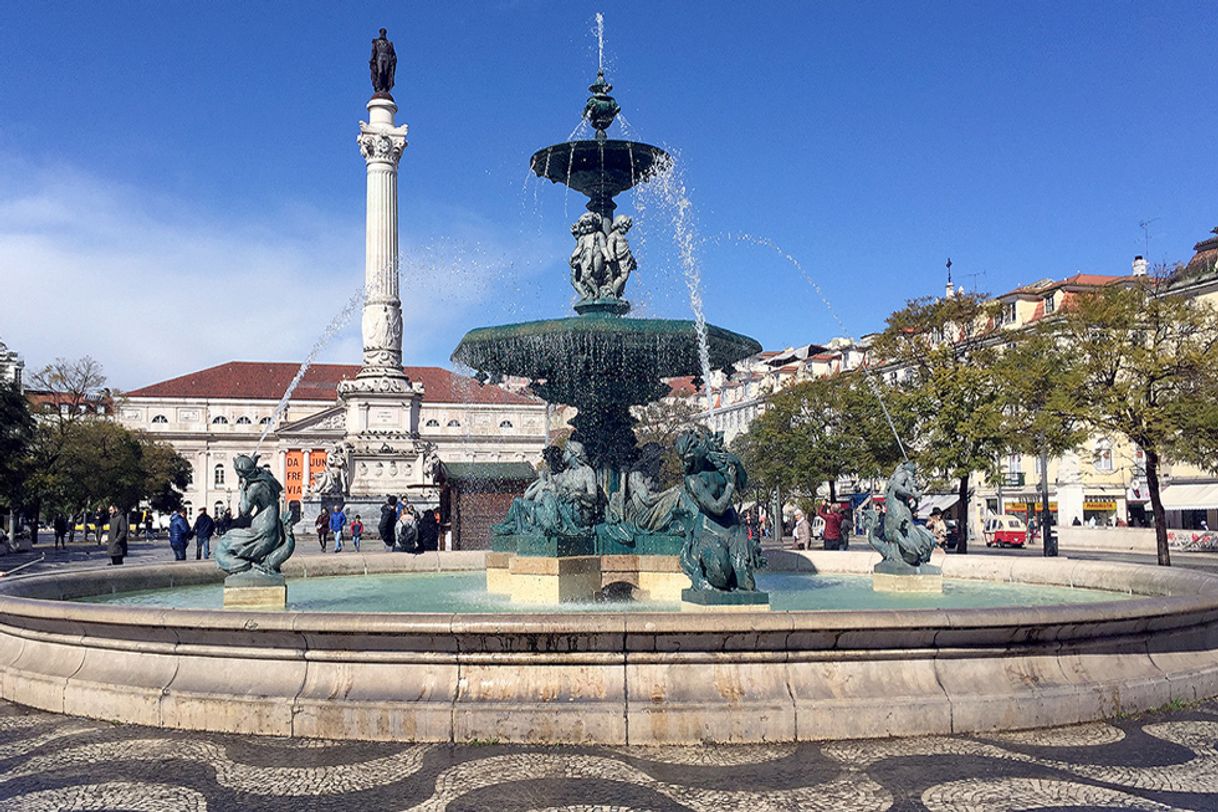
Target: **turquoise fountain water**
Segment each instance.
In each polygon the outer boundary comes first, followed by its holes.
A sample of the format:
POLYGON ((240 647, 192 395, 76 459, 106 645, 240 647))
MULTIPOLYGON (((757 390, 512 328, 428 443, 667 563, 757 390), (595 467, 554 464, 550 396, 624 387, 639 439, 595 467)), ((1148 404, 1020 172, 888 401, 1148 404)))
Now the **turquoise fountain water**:
MULTIPOLYGON (((483 572, 435 572, 300 578, 289 580, 289 610, 315 612, 487 613, 669 612, 679 609, 678 604, 646 600, 561 603, 543 606, 511 602, 507 596, 487 593, 483 572)), ((758 587, 769 592, 772 610, 813 611, 846 611, 896 609, 948 609, 1083 604, 1128 599, 1126 594, 1096 590, 973 580, 947 580, 943 594, 873 593, 870 576, 771 572, 758 574, 758 587)), ((219 609, 222 605, 222 585, 217 583, 80 598, 83 602, 190 609, 219 609)))

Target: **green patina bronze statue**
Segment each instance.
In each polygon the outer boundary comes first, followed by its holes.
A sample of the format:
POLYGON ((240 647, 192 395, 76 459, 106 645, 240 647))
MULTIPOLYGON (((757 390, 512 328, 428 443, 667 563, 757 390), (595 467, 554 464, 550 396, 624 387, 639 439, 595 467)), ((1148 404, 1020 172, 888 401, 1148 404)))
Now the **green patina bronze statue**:
POLYGON ((550 445, 543 453, 547 466, 522 496, 513 500, 504 521, 492 526, 492 532, 495 536, 581 537, 590 535, 599 499, 599 491, 595 471, 588 463, 583 447, 578 441, 570 440, 562 450, 550 445))
POLYGON ((278 581, 282 578, 280 567, 294 552, 293 518, 290 514, 281 518, 280 496, 283 488, 266 466, 258 466, 258 454, 251 456, 238 454, 233 463, 239 479, 240 499, 238 517, 234 520, 233 527, 220 538, 215 555, 216 564, 231 576, 249 571, 254 575, 278 581))
POLYGON ((691 580, 693 591, 756 592, 755 570, 765 564, 758 540, 750 539, 733 505, 734 497, 747 485, 747 474, 739 458, 724 449, 722 434, 713 434, 703 430, 683 432, 676 441, 676 450, 682 461, 685 473, 682 485, 682 508, 693 516, 680 557, 682 569, 691 580))
POLYGON ((930 531, 914 522, 914 510, 922 495, 918 485, 916 467, 913 462, 907 461, 897 466, 885 489, 885 513, 881 519, 872 507, 863 514, 868 542, 885 558, 880 566, 887 571, 898 572, 921 568, 929 562, 935 546, 935 539, 930 531))

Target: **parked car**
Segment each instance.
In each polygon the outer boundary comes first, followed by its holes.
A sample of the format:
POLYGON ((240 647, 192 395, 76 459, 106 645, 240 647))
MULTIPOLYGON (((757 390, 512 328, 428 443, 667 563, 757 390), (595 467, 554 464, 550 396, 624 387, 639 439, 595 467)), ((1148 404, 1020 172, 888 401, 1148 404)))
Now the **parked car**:
POLYGON ((1028 543, 1028 531, 1023 521, 1014 515, 1004 515, 988 518, 983 529, 983 537, 987 547, 997 546, 1002 547, 1013 546, 1022 547, 1028 543))

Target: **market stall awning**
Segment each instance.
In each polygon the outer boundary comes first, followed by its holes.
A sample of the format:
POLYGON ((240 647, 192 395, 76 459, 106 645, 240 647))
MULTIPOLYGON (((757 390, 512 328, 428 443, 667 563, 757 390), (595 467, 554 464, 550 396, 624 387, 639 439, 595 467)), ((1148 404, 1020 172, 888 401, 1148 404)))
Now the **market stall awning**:
POLYGON ((1178 483, 1166 487, 1161 494, 1165 510, 1199 510, 1218 509, 1218 483, 1178 483))
POLYGON ((945 512, 955 505, 959 500, 958 494, 935 495, 931 494, 923 497, 922 501, 918 504, 917 518, 925 519, 930 517, 931 514, 936 507, 945 512))

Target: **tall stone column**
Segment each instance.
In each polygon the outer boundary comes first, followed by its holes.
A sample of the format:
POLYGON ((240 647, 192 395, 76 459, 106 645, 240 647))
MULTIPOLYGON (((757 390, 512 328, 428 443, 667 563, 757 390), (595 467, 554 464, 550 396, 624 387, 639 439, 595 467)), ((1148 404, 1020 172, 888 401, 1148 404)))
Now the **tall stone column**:
POLYGON ((369 122, 360 122, 360 134, 357 140, 367 168, 366 221, 365 300, 362 317, 363 358, 361 370, 347 391, 405 392, 411 388, 402 370, 402 317, 398 277, 398 164, 406 145, 407 126, 395 126, 394 115, 398 108, 392 99, 375 97, 368 102, 369 122))
POLYGON ((427 462, 418 435, 418 413, 423 390, 421 382, 411 382, 403 371, 403 323, 399 287, 398 165, 407 143, 407 126, 394 124, 397 107, 387 91, 378 91, 367 104, 369 120, 361 123, 357 144, 366 163, 365 299, 362 316, 362 364, 356 376, 340 383, 338 391, 345 410, 346 436, 330 453, 343 456, 349 486, 345 495, 357 511, 363 509, 366 515, 374 515, 386 494, 401 494, 425 481, 427 462))

